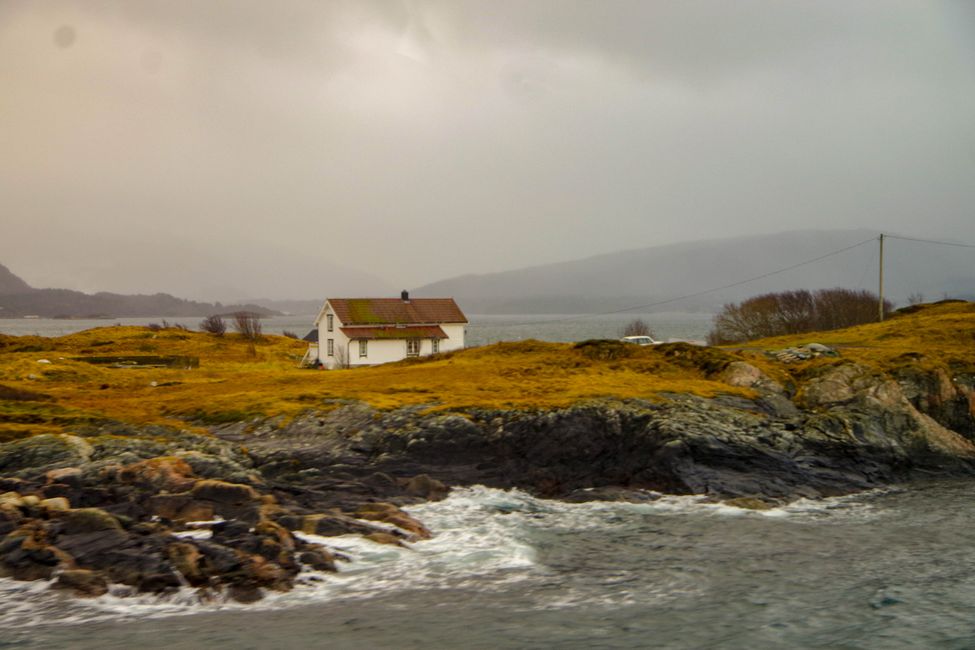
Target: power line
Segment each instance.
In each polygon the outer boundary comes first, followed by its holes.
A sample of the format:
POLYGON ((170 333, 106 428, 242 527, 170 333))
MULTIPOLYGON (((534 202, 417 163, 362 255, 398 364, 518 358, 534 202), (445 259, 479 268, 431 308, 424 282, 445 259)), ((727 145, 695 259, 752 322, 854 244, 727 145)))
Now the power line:
POLYGON ((975 244, 969 244, 957 242, 950 242, 917 238, 907 237, 895 235, 889 235, 885 234, 884 237, 890 239, 894 239, 915 242, 958 247, 969 248, 975 248, 975 244))
POLYGON ((823 255, 772 271, 728 284, 711 288, 677 297, 600 313, 580 314, 563 318, 512 324, 519 326, 526 326, 564 322, 628 312, 639 309, 645 309, 676 302, 739 286, 779 274, 804 266, 815 263, 864 245, 876 241, 876 238, 870 238, 840 249, 832 251, 823 255))

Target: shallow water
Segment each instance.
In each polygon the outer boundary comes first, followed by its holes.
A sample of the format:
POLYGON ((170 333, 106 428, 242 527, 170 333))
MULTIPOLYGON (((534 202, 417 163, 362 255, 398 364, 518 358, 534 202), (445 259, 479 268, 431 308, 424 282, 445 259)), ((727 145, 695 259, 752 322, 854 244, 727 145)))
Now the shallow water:
POLYGON ((445 501, 409 509, 436 531, 436 537, 403 550, 348 537, 320 540, 351 557, 339 574, 305 574, 306 582, 288 594, 274 594, 257 605, 194 604, 190 591, 170 599, 104 597, 90 601, 71 601, 46 590, 44 585, 0 580, 0 647, 35 648, 272 648, 513 648, 536 647, 585 648, 969 648, 975 646, 975 563, 971 559, 973 483, 949 481, 753 512, 704 502, 694 497, 667 497, 648 504, 564 504, 486 488, 458 489, 445 501))

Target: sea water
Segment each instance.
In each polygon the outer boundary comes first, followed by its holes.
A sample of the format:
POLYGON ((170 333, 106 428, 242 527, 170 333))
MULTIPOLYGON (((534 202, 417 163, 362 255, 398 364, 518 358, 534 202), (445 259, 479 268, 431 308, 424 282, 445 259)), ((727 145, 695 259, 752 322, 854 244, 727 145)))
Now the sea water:
POLYGON ((919 484, 818 501, 801 501, 762 512, 711 503, 699 497, 664 496, 650 502, 569 504, 533 498, 525 493, 476 487, 454 490, 446 500, 408 508, 434 531, 435 538, 401 547, 375 544, 357 537, 313 538, 347 557, 336 574, 304 571, 295 589, 250 605, 221 602, 199 603, 190 589, 168 597, 107 595, 93 600, 75 600, 47 589, 47 583, 0 580, 0 648, 398 648, 975 648, 975 563, 971 556, 975 483, 956 481, 919 484))
MULTIPOLYGON (((466 346, 477 346, 503 341, 514 341, 532 339, 561 342, 568 342, 596 338, 619 338, 625 325, 634 319, 642 319, 650 325, 659 340, 678 339, 704 340, 711 326, 713 315, 706 313, 680 312, 658 312, 649 314, 626 313, 593 315, 470 315, 465 340, 466 346)), ((199 330, 200 318, 145 317, 114 319, 0 319, 0 334, 19 335, 60 336, 92 328, 116 325, 143 326, 153 323, 161 325, 164 320, 172 325, 180 325, 192 330, 199 330)), ((274 335, 289 331, 302 338, 313 328, 316 314, 268 317, 262 320, 263 331, 274 335)))

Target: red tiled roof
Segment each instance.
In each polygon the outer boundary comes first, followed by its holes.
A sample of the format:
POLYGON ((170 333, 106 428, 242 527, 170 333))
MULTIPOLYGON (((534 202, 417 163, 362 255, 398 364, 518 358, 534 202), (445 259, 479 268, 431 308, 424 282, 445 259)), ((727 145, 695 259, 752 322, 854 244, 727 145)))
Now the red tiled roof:
POLYGON ((438 326, 385 326, 381 327, 343 327, 339 330, 351 339, 444 339, 448 338, 444 331, 438 326))
POLYGON ((359 299, 337 298, 327 299, 342 325, 376 325, 413 324, 468 323, 467 319, 452 298, 415 298, 408 301, 394 298, 363 298, 359 299))

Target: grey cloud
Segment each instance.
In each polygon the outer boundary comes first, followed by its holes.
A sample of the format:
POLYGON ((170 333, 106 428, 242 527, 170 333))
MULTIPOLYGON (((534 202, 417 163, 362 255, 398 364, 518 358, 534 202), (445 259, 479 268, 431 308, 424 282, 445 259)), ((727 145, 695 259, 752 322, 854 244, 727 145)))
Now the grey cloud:
POLYGON ((315 259, 330 277, 343 277, 334 264, 411 286, 464 272, 483 272, 675 241, 812 227, 862 227, 975 239, 968 213, 975 198, 975 62, 973 12, 967 3, 864 2, 572 2, 568 0, 385 2, 14 2, 0 3, 0 80, 5 92, 0 118, 1 261, 30 280, 90 289, 134 286, 212 298, 185 273, 165 273, 166 261, 211 254, 216 286, 230 287, 243 260, 259 259, 272 270, 283 296, 316 295, 315 259))

